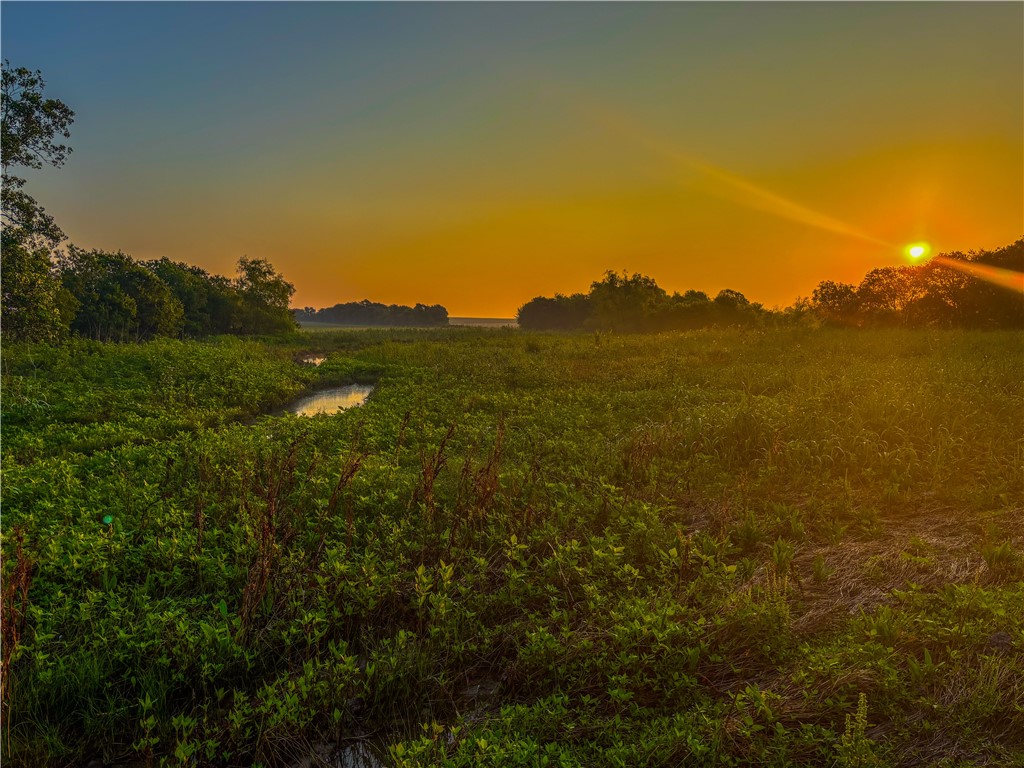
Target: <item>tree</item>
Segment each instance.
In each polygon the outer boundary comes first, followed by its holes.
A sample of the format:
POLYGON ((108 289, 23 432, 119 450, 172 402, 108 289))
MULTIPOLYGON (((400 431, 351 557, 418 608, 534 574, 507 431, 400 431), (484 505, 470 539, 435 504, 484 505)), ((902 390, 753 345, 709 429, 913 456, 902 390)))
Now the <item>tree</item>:
POLYGON ((708 326, 712 321, 712 309, 713 305, 709 297, 705 292, 693 289, 689 289, 682 294, 677 292, 673 293, 668 302, 659 308, 654 320, 653 330, 690 330, 708 326))
POLYGON ((199 267, 181 262, 175 262, 164 256, 164 258, 147 262, 145 266, 167 285, 171 292, 182 305, 184 315, 183 324, 183 335, 197 337, 231 330, 231 323, 229 319, 221 328, 216 327, 215 316, 219 287, 209 273, 199 267))
POLYGON ((857 290, 857 296, 861 308, 875 319, 884 323, 905 323, 907 319, 904 313, 907 308, 924 295, 920 279, 920 267, 894 266, 873 269, 867 273, 857 290))
POLYGON ((750 302, 742 293, 731 289, 722 289, 716 296, 714 301, 717 306, 732 309, 745 306, 749 306, 750 302))
POLYGON ((630 275, 624 271, 621 275, 613 271, 607 271, 603 279, 592 284, 589 296, 593 311, 593 318, 598 327, 631 331, 646 330, 652 317, 661 306, 667 303, 668 295, 651 277, 637 273, 630 275))
POLYGON ((759 305, 752 305, 748 299, 740 292, 732 289, 723 289, 715 297, 712 303, 712 309, 715 323, 726 325, 748 325, 756 322, 759 313, 763 308, 759 305))
POLYGON ((812 306, 815 313, 823 320, 827 322, 845 324, 852 323, 858 307, 857 290, 852 284, 830 281, 822 281, 814 290, 812 294, 812 306))
POLYGON ((997 284, 989 280, 972 277, 960 295, 960 311, 965 323, 977 327, 993 327, 1016 328, 1024 327, 1024 294, 1021 290, 1020 276, 1024 273, 1024 237, 1011 244, 993 251, 975 251, 965 257, 961 254, 950 254, 949 258, 960 257, 966 259, 972 267, 987 271, 992 268, 1004 277, 1016 275, 1010 286, 997 284))
POLYGON ((157 336, 179 336, 183 330, 184 316, 182 304, 159 276, 124 253, 110 253, 96 250, 87 251, 71 246, 63 276, 64 284, 79 304, 71 328, 91 338, 107 341, 136 341, 157 336))
POLYGON ((60 100, 44 99, 42 93, 45 87, 41 72, 20 67, 12 69, 9 61, 4 60, 2 72, 3 125, 0 134, 2 163, 4 168, 15 165, 39 169, 44 163, 60 167, 72 149, 55 141, 55 137, 70 138, 69 128, 74 119, 74 112, 60 100))
POLYGON ((66 330, 67 323, 60 310, 62 291, 53 267, 52 252, 64 240, 64 234, 49 215, 24 189, 25 180, 10 173, 12 167, 42 168, 44 164, 61 167, 71 150, 58 139, 70 137, 69 128, 74 118, 74 112, 60 100, 43 98, 44 82, 40 73, 23 68, 14 68, 5 60, 2 67, 0 94, 0 157, 2 161, 2 185, 0 189, 0 218, 3 228, 0 244, 0 265, 3 275, 2 315, 0 321, 4 333, 8 338, 38 340, 53 338, 66 330))
POLYGON ((693 289, 689 289, 683 295, 675 294, 673 297, 674 300, 684 304, 696 304, 700 305, 707 304, 711 301, 708 294, 703 291, 693 289))
POLYGON ((53 274, 50 252, 44 248, 36 248, 15 238, 8 238, 5 231, 2 246, 2 314, 0 321, 5 338, 27 341, 52 341, 65 333, 74 314, 74 300, 53 274))
POLYGON ((298 326, 290 307, 290 301, 295 290, 294 286, 283 278, 266 259, 250 259, 243 256, 238 263, 239 275, 234 284, 241 295, 243 307, 243 333, 258 334, 270 334, 293 330, 298 326))
POLYGON ((2 68, 2 88, 0 92, 0 157, 2 161, 3 201, 3 218, 5 226, 19 230, 22 237, 41 240, 54 247, 64 239, 63 233, 33 198, 24 191, 25 180, 9 173, 10 168, 18 166, 40 170, 45 165, 61 167, 72 150, 58 139, 70 137, 70 126, 74 119, 74 112, 62 101, 42 97, 45 83, 40 72, 22 68, 13 68, 6 59, 2 68))
POLYGON ((556 294, 554 298, 536 297, 519 308, 516 316, 517 324, 524 329, 537 330, 578 330, 584 326, 591 314, 591 304, 589 298, 585 295, 577 293, 570 296, 556 294))

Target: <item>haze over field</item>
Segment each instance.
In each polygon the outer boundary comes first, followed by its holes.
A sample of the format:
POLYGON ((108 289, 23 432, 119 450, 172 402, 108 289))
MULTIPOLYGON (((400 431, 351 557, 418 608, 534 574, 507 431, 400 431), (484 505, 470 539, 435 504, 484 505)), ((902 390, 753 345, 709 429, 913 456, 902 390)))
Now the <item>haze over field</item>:
POLYGON ((901 263, 903 244, 926 241, 937 251, 1004 246, 1024 233, 1024 61, 1024 6, 1017 4, 338 5, 334 4, 3 4, 3 53, 14 65, 43 70, 49 91, 75 107, 74 152, 63 170, 29 173, 29 187, 78 246, 123 250, 140 259, 168 256, 226 274, 241 255, 272 260, 296 285, 295 306, 320 306, 366 298, 387 303, 443 303, 453 315, 507 317, 532 296, 583 290, 607 268, 627 268, 653 275, 669 290, 733 288, 764 304, 788 304, 823 280, 857 281, 870 268, 901 263))

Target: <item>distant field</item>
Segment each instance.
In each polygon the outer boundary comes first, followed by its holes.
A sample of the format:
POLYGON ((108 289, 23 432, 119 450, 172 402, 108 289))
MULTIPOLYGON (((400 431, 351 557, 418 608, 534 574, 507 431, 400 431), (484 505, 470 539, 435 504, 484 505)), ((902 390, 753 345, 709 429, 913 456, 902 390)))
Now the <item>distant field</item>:
MULTIPOLYGON (((450 317, 448 326, 485 327, 501 328, 506 327, 516 327, 516 322, 514 318, 486 318, 450 317)), ((313 331, 370 328, 379 328, 387 326, 358 326, 324 323, 312 321, 304 321, 300 323, 301 329, 313 331)))
POLYGON ((516 327, 517 325, 515 318, 483 318, 461 317, 453 317, 449 318, 449 325, 459 326, 480 327, 494 327, 498 328, 505 327, 516 327))
POLYGON ((385 329, 389 328, 396 329, 419 330, 422 328, 414 327, 387 326, 379 325, 375 326, 365 325, 351 325, 319 322, 315 321, 301 321, 299 324, 301 329, 305 331, 357 330, 368 329, 385 329))
POLYGON ((5 759, 22 767, 84 764, 287 765, 325 744, 369 743, 398 766, 948 766, 1024 764, 1024 334, 1007 332, 724 330, 644 336, 499 333, 449 329, 317 332, 265 344, 234 339, 114 345, 78 342, 62 348, 5 344, 3 373, 3 488, 5 759), (307 391, 351 382, 377 384, 362 408, 310 418, 261 416, 307 391), (319 368, 294 362, 313 351, 326 358, 319 368))

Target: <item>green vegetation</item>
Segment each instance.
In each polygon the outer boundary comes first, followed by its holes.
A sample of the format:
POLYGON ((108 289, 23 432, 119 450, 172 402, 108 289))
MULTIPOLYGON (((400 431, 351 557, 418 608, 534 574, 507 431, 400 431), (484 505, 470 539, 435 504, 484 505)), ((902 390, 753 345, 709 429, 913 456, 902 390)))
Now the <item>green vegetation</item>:
POLYGON ((3 367, 3 754, 14 766, 53 766, 102 761, 144 765, 282 765, 320 745, 373 736, 398 766, 959 765, 1024 763, 1024 482, 1022 436, 1024 345, 1018 332, 877 330, 858 333, 796 327, 767 331, 724 329, 650 336, 533 334, 469 329, 319 332, 260 342, 230 338, 118 345, 78 340, 66 345, 5 344, 3 367), (362 409, 311 418, 260 416, 304 389, 370 379, 378 389, 362 409), (328 358, 317 368, 295 362, 312 351, 328 358))

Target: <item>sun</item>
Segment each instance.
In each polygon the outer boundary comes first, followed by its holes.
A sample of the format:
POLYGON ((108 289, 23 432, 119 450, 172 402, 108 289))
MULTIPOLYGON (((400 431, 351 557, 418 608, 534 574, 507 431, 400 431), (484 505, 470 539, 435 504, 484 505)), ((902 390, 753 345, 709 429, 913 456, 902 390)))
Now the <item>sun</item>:
POLYGON ((916 243, 908 246, 907 245, 906 252, 912 259, 920 259, 928 253, 929 249, 928 245, 925 243, 916 243))

